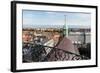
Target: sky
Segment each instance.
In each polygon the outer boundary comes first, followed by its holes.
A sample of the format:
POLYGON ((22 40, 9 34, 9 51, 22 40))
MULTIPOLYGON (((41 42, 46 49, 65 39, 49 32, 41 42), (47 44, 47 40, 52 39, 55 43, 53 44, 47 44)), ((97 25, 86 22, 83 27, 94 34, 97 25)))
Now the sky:
POLYGON ((37 27, 40 25, 40 26, 45 25, 51 25, 55 26, 56 25, 60 26, 65 24, 68 25, 75 25, 90 26, 91 24, 91 14, 89 13, 80 13, 76 12, 78 13, 74 12, 59 12, 45 11, 41 11, 27 10, 23 10, 23 26, 27 26, 25 25, 37 27))

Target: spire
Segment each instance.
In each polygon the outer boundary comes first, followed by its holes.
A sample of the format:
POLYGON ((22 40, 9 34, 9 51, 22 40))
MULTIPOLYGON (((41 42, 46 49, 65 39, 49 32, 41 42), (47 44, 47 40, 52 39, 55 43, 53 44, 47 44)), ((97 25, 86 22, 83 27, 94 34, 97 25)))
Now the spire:
POLYGON ((64 33, 63 31, 64 35, 65 36, 67 37, 68 35, 68 25, 66 23, 66 15, 64 15, 64 24, 63 29, 64 33))

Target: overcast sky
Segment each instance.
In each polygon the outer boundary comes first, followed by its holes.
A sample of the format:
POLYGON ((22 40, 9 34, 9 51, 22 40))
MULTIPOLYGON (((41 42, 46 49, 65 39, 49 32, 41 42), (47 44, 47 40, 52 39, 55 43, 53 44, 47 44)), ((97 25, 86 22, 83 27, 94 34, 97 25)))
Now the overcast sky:
POLYGON ((85 26, 83 25, 90 26, 91 24, 91 14, 89 13, 81 13, 67 12, 52 12, 48 11, 50 12, 46 11, 35 11, 23 10, 23 26, 26 25, 30 25, 28 26, 33 25, 33 26, 42 25, 64 25, 65 23, 65 15, 66 17, 66 25, 82 25, 85 26))

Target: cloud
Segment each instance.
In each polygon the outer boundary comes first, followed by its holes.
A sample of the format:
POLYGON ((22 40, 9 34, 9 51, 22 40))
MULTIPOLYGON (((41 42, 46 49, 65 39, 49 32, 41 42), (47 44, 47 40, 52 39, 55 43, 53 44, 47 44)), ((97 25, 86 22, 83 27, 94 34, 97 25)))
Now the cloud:
POLYGON ((91 25, 91 14, 81 13, 76 13, 72 12, 74 13, 68 12, 63 12, 65 13, 59 12, 48 12, 34 11, 27 11, 23 12, 23 25, 27 25, 25 24, 32 25, 36 25, 34 24, 43 25, 64 25, 65 23, 65 19, 64 15, 66 15, 66 24, 69 25, 91 25))

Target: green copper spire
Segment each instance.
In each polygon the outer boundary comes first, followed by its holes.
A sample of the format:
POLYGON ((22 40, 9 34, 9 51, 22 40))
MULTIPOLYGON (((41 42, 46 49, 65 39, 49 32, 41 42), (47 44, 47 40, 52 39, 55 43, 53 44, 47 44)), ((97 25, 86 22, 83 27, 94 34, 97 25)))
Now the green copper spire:
POLYGON ((64 36, 66 36, 67 38, 68 34, 68 25, 66 23, 66 15, 64 15, 65 19, 64 17, 64 23, 63 30, 64 36))

